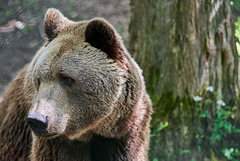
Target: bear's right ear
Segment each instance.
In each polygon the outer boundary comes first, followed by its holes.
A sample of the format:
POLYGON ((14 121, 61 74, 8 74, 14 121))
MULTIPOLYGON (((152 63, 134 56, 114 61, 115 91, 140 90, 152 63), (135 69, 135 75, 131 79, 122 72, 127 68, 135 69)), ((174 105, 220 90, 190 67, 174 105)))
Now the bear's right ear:
POLYGON ((45 15, 44 22, 44 31, 49 42, 55 38, 61 31, 69 25, 71 21, 65 17, 63 15, 60 11, 56 9, 51 8, 49 9, 48 9, 45 15))

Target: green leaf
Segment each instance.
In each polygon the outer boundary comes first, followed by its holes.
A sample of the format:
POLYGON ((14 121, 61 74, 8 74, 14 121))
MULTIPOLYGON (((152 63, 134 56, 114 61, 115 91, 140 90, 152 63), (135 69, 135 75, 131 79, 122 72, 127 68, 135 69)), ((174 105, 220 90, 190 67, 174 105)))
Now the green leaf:
POLYGON ((227 132, 227 133, 231 134, 232 132, 232 124, 228 122, 227 121, 224 125, 224 127, 227 132))
POLYGON ((197 148, 198 146, 198 152, 201 152, 201 146, 198 145, 197 148))
POLYGON ((156 130, 156 131, 160 131, 167 127, 168 126, 168 122, 165 122, 163 125, 162 121, 159 125, 159 126, 156 130))
POLYGON ((240 129, 234 128, 233 131, 233 133, 240 133, 240 129))
POLYGON ((191 153, 191 150, 184 150, 180 152, 180 155, 188 153, 191 153))
POLYGON ((205 100, 205 104, 208 105, 212 104, 212 100, 208 98, 208 99, 205 100))
POLYGON ((204 111, 204 112, 199 115, 199 118, 209 118, 209 114, 207 110, 204 111))
POLYGON ((158 161, 158 158, 154 158, 153 161, 158 161))
POLYGON ((150 134, 150 137, 152 137, 156 136, 156 134, 150 134))

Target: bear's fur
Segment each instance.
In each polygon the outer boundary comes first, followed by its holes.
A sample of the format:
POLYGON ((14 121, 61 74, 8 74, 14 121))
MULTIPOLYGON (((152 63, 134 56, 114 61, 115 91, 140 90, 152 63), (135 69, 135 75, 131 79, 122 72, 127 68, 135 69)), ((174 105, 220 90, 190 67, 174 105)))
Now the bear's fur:
POLYGON ((69 161, 73 160, 90 161, 118 161, 123 160, 140 161, 147 160, 147 154, 149 143, 149 126, 151 111, 151 102, 146 92, 141 70, 126 50, 119 36, 111 25, 103 19, 98 18, 87 21, 74 22, 69 20, 65 17, 56 9, 49 9, 45 15, 44 28, 48 43, 39 50, 31 62, 22 69, 16 77, 10 84, 3 97, 3 101, 0 104, 0 160, 32 160, 36 161, 51 160, 56 160, 69 161), (47 127, 38 125, 32 127, 31 120, 36 118, 47 127))

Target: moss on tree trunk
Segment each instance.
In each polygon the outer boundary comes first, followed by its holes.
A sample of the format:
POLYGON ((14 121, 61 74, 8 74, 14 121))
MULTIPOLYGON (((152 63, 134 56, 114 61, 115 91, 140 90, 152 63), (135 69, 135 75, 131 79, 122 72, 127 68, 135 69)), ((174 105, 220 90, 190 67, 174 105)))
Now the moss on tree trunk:
POLYGON ((238 60, 234 44, 234 37, 233 28, 231 20, 231 12, 228 0, 219 0, 211 1, 205 0, 201 1, 183 0, 161 0, 131 0, 131 21, 129 30, 130 34, 130 50, 134 53, 134 57, 143 69, 148 91, 153 102, 154 111, 152 121, 152 131, 156 130, 159 126, 159 122, 169 122, 168 127, 157 133, 157 136, 152 137, 150 156, 151 159, 156 157, 162 160, 191 160, 192 157, 202 160, 207 158, 210 159, 214 155, 209 142, 201 143, 206 147, 199 152, 196 139, 199 131, 208 132, 208 123, 199 119, 199 111, 194 107, 195 103, 192 98, 209 85, 213 86, 218 93, 218 97, 223 99, 229 103, 233 104, 238 94, 237 87, 238 60), (191 156, 186 150, 191 150, 191 156), (179 154, 183 151, 187 153, 179 154))

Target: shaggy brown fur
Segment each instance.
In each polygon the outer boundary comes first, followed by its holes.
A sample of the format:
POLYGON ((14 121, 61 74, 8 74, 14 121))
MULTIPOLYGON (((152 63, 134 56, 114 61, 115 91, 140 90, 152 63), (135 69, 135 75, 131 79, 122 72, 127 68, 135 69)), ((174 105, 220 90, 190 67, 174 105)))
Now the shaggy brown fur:
POLYGON ((74 22, 69 20, 65 17, 56 9, 49 9, 46 14, 44 22, 44 29, 49 42, 37 52, 31 63, 22 69, 9 86, 0 105, 0 160, 32 160, 36 161, 51 160, 58 160, 69 161, 73 160, 90 161, 115 161, 126 160, 140 161, 147 160, 147 154, 149 143, 149 126, 151 110, 151 102, 146 92, 141 70, 126 50, 119 36, 111 25, 103 19, 95 19, 88 21, 74 22), (30 128, 27 124, 27 118, 30 128), (30 126, 32 130, 31 134, 30 126))

